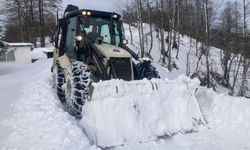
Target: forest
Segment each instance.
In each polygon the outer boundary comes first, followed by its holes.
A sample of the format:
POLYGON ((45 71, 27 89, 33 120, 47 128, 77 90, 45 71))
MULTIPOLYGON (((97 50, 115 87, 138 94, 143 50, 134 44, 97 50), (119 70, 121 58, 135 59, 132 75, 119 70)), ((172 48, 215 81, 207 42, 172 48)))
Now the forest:
MULTIPOLYGON (((161 42, 162 62, 170 72, 175 67, 175 63, 173 57, 178 60, 180 40, 180 36, 187 35, 190 37, 190 46, 193 42, 195 43, 196 55, 198 58, 197 67, 202 56, 206 58, 206 71, 205 76, 197 71, 189 76, 198 76, 202 82, 204 86, 210 87, 214 87, 216 82, 217 82, 231 90, 230 95, 233 95, 236 81, 241 82, 238 96, 245 96, 247 88, 248 71, 250 63, 249 58, 250 54, 249 47, 249 32, 248 28, 249 24, 249 1, 245 0, 232 2, 228 1, 220 1, 215 4, 215 1, 205 0, 157 0, 153 1, 147 0, 134 0, 136 1, 120 4, 123 12, 124 21, 130 25, 128 27, 135 26, 139 29, 141 57, 148 56, 150 57, 153 43, 153 38, 152 31, 156 31, 158 35, 157 36, 161 42), (216 47, 222 50, 221 53, 221 63, 224 72, 220 75, 210 69, 211 65, 209 61, 210 51, 210 47, 216 47), (144 34, 143 23, 147 23, 150 27, 150 32, 144 34), (233 72, 233 81, 230 82, 230 72, 233 72), (177 51, 176 56, 172 56, 173 49, 177 51), (239 75, 239 71, 242 66, 243 69, 239 75), (233 63, 238 67, 233 68, 233 63), (163 33, 167 31, 167 35, 163 33)), ((133 43, 133 33, 130 31, 131 43, 133 43)))
POLYGON ((11 1, 6 1, 2 4, 0 12, 6 16, 5 29, 3 33, 3 40, 10 42, 30 42, 36 45, 39 41, 41 47, 45 47, 45 37, 52 35, 54 30, 55 30, 57 18, 57 14, 61 8, 61 0, 52 0, 54 1, 46 0, 9 0, 11 1))

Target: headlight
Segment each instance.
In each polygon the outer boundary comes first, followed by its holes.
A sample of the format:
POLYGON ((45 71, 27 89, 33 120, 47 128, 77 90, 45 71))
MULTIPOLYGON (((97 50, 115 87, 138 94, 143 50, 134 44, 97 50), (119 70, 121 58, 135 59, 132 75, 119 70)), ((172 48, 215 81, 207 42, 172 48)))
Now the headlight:
POLYGON ((128 44, 128 40, 125 39, 121 42, 125 45, 128 44))
POLYGON ((91 14, 91 12, 88 11, 87 14, 89 17, 91 14))
POLYGON ((117 13, 116 15, 115 13, 112 17, 115 19, 119 18, 118 17, 117 13))
POLYGON ((78 41, 82 41, 83 37, 79 35, 77 36, 75 36, 74 39, 78 41))

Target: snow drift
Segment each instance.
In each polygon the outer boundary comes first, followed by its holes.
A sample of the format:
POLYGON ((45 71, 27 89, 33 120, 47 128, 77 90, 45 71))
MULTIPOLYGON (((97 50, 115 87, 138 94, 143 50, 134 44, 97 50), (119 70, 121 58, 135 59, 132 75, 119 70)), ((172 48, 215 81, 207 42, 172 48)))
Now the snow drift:
POLYGON ((32 59, 47 59, 47 52, 53 52, 53 48, 34 48, 32 52, 31 53, 32 59))
POLYGON ((111 147, 127 143, 144 142, 150 140, 154 140, 162 136, 170 136, 179 132, 187 132, 195 130, 199 124, 203 123, 203 119, 196 99, 194 95, 196 89, 199 85, 199 80, 192 80, 185 76, 181 76, 175 80, 171 81, 167 79, 163 80, 159 79, 126 82, 122 80, 111 80, 97 83, 94 85, 95 89, 92 97, 92 101, 86 103, 83 109, 81 124, 89 139, 97 145, 101 147, 111 147))
POLYGON ((203 88, 199 88, 198 93, 197 91, 196 96, 200 105, 201 112, 202 112, 209 126, 214 129, 222 131, 224 134, 227 133, 226 135, 231 135, 229 136, 235 140, 235 139, 239 139, 239 141, 245 143, 245 144, 250 142, 250 136, 249 138, 250 132, 250 100, 246 98, 240 97, 235 97, 229 96, 226 94, 220 94, 215 92, 210 89, 203 88))

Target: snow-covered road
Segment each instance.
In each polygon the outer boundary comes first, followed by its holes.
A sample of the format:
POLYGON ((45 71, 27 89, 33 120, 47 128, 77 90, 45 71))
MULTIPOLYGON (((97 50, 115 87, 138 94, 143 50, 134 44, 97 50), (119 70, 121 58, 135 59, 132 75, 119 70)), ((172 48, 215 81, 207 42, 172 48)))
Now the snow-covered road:
MULTIPOLYGON (((12 106, 20 96, 25 85, 26 85, 40 77, 40 72, 41 72, 47 68, 51 63, 51 61, 45 60, 47 61, 42 61, 37 63, 26 65, 20 65, 12 63, 0 63, 0 111, 1 109, 0 118, 0 124, 4 120, 9 118, 12 117, 14 110, 12 106)), ((9 133, 9 128, 4 127, 0 127, 0 141, 2 141, 5 137, 5 135, 9 133)))
MULTIPOLYGON (((50 67, 53 60, 42 60, 30 65, 19 66, 12 64, 0 64, 0 108, 1 112, 0 117, 0 149, 41 150, 49 149, 64 150, 72 149, 73 150, 86 150, 90 149, 94 150, 98 148, 90 142, 83 132, 79 121, 75 119, 63 110, 62 106, 55 93, 52 82, 52 76, 50 72, 50 67)), ((250 136, 248 136, 250 124, 248 118, 250 115, 248 109, 250 105, 250 101, 243 99, 231 98, 208 91, 201 90, 197 95, 200 99, 199 103, 209 125, 200 127, 199 132, 190 133, 184 135, 180 133, 170 138, 140 143, 129 144, 113 148, 120 150, 133 150, 137 149, 148 150, 163 150, 167 149, 178 150, 250 150, 250 136), (223 100, 219 104, 214 102, 217 98, 223 100), (211 103, 206 103, 206 100, 211 100, 211 103), (230 131, 230 129, 239 130, 235 131, 230 131), (225 100, 230 99, 230 103, 225 100), (227 110, 223 105, 227 105, 227 110), (227 123, 231 124, 227 128, 227 123), (220 122, 221 126, 217 127, 220 122), (240 101, 244 101, 243 105, 240 101), (220 107, 223 111, 220 112, 220 107), (236 115, 238 112, 239 116, 236 115)))
MULTIPOLYGON (((79 127, 78 123, 75 119, 62 109, 62 105, 58 100, 53 88, 52 81, 52 75, 49 71, 53 60, 40 60, 33 64, 25 66, 23 66, 23 70, 19 72, 15 72, 10 74, 6 71, 5 76, 1 76, 0 80, 2 84, 5 80, 7 82, 0 87, 6 88, 5 93, 1 92, 1 102, 3 101, 1 108, 1 113, 6 111, 5 116, 1 118, 1 142, 0 149, 20 149, 25 150, 29 149, 33 150, 44 149, 90 149, 90 145, 88 140, 79 127), (2 100, 3 97, 6 100, 2 100)), ((10 68, 10 70, 15 69, 16 68, 10 68)), ((11 67, 14 65, 8 65, 11 67)))

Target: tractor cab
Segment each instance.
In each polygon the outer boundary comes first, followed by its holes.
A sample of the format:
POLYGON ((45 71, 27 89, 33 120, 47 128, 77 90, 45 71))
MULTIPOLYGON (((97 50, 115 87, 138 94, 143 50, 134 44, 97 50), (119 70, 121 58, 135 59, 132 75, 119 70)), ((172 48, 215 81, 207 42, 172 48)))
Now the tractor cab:
POLYGON ((120 14, 108 12, 89 10, 84 9, 79 11, 78 7, 72 6, 67 8, 64 13, 65 17, 59 20, 59 28, 57 32, 59 34, 61 34, 62 39, 55 39, 55 47, 59 49, 59 57, 66 53, 72 58, 78 60, 82 60, 86 63, 86 58, 88 54, 93 50, 89 49, 96 46, 92 45, 97 45, 104 44, 117 46, 128 43, 124 38, 124 32, 120 14))
MULTIPOLYGON (((123 33, 120 21, 116 18, 100 16, 80 16, 79 19, 80 34, 84 34, 86 38, 88 38, 91 42, 95 42, 101 44, 102 42, 104 43, 118 46, 122 41, 123 37, 123 33)), ((115 15, 110 13, 110 16, 116 17, 119 16, 115 14, 115 15)))
MULTIPOLYGON (((134 75, 132 58, 132 54, 137 55, 130 51, 125 49, 125 45, 127 44, 127 40, 124 39, 124 31, 122 23, 121 17, 118 13, 83 9, 79 10, 78 7, 69 4, 64 13, 64 17, 59 20, 59 24, 57 28, 57 33, 55 37, 55 46, 58 52, 53 59, 55 59, 54 63, 56 63, 56 60, 63 62, 67 62, 67 64, 71 64, 71 62, 79 61, 84 63, 90 67, 92 75, 97 77, 97 81, 100 80, 106 80, 112 78, 117 78, 127 80, 134 80, 134 75), (68 58, 65 60, 59 60, 64 58, 68 58), (60 57, 65 56, 67 57, 60 57)), ((67 65, 63 65, 66 67, 67 65)))

